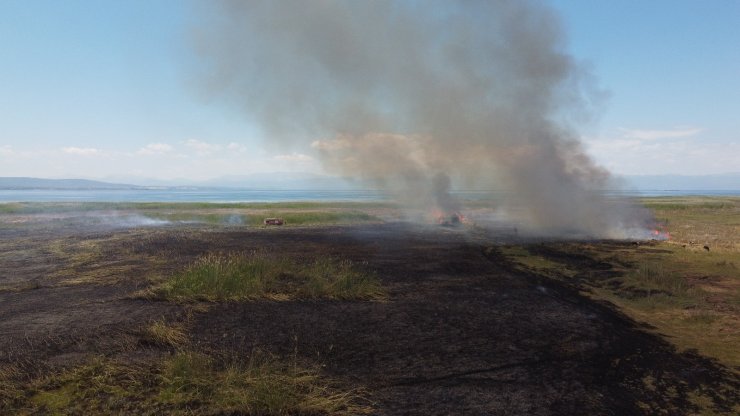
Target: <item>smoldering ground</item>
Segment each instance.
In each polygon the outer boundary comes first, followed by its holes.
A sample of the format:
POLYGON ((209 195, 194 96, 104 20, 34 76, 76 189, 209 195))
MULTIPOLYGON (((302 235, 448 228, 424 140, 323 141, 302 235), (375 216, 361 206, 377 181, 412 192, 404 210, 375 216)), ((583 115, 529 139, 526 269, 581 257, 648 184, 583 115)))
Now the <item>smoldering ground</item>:
POLYGON ((0 215, 0 225, 14 225, 30 228, 57 227, 64 227, 81 232, 153 227, 176 226, 245 226, 245 216, 241 214, 219 212, 217 209, 205 212, 197 212, 189 211, 184 207, 177 211, 160 210, 153 213, 151 209, 144 212, 140 212, 122 207, 118 209, 97 209, 89 208, 80 212, 73 207, 66 209, 54 203, 40 203, 34 205, 25 212, 0 215))
MULTIPOLYGON (((613 254, 625 251, 646 254, 661 248, 616 241, 595 245, 539 244, 522 247, 580 273, 562 282, 542 271, 520 269, 506 247, 447 228, 403 223, 371 224, 348 227, 286 227, 277 232, 253 227, 195 228, 179 225, 99 232, 86 228, 84 233, 55 222, 45 232, 0 224, 0 271, 0 306, 0 369, 13 369, 0 373, 0 413, 69 414, 171 413, 194 412, 212 414, 259 413, 234 406, 235 390, 225 389, 220 377, 199 385, 206 392, 224 390, 230 399, 225 407, 207 398, 173 403, 159 390, 167 375, 163 367, 178 351, 208 353, 219 367, 230 368, 230 356, 246 359, 256 351, 267 351, 293 365, 304 362, 321 367, 321 375, 346 392, 361 391, 377 415, 428 414, 522 414, 545 415, 597 414, 612 415, 733 413, 739 384, 731 369, 690 351, 682 353, 660 336, 608 306, 582 294, 608 288, 625 265, 613 254), (251 253, 259 250, 301 261, 328 256, 353 262, 376 274, 389 299, 380 301, 324 299, 223 301, 194 304, 140 298, 140 292, 171 278, 208 253, 251 253), (184 330, 186 340, 173 343, 153 342, 148 330, 156 322, 184 330), (88 360, 110 364, 90 369, 88 360)), ((728 333, 719 332, 724 344, 728 333)), ((627 285, 615 288, 629 293, 627 285)))
POLYGON ((591 80, 590 74, 567 52, 564 31, 556 14, 540 1, 296 1, 223 1, 203 3, 194 37, 198 55, 198 73, 207 96, 234 106, 263 130, 271 146, 313 149, 329 172, 382 188, 401 203, 413 208, 457 204, 448 194, 449 181, 458 187, 512 190, 512 197, 496 201, 496 205, 530 227, 549 233, 575 233, 601 237, 634 237, 650 220, 650 215, 627 201, 604 198, 601 190, 616 187, 609 173, 592 162, 577 139, 576 124, 588 119, 604 95, 591 80))

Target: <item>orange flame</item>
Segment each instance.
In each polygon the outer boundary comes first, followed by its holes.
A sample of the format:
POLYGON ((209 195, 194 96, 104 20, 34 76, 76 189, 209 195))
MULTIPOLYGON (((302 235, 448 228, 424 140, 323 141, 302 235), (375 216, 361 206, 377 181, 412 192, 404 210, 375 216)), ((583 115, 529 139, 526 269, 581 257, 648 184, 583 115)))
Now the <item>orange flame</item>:
POLYGON ((669 232, 664 224, 656 224, 654 229, 651 231, 651 235, 656 239, 665 240, 669 240, 671 239, 670 232, 669 232))
POLYGON ((434 208, 430 213, 430 221, 440 225, 454 225, 468 222, 467 218, 461 213, 457 211, 453 212, 446 212, 438 208, 434 208))

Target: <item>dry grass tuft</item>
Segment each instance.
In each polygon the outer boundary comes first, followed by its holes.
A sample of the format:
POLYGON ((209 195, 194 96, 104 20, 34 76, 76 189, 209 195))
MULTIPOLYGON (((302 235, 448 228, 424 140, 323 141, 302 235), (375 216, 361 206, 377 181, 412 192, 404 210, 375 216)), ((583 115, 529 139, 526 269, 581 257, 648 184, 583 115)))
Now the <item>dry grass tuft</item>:
POLYGON ((3 410, 13 408, 22 403, 24 393, 16 381, 19 375, 17 368, 9 365, 2 365, 0 368, 0 414, 3 414, 3 410))
POLYGON ((366 401, 359 390, 341 391, 333 381, 322 378, 316 368, 299 366, 295 359, 287 362, 265 353, 256 351, 245 361, 220 361, 199 352, 181 351, 156 364, 124 364, 109 358, 99 357, 83 365, 44 376, 26 383, 11 382, 9 377, 0 372, 0 413, 5 414, 237 414, 264 415, 350 415, 367 414, 372 410, 361 402, 366 401))
POLYGON ((163 377, 164 387, 160 392, 159 398, 162 402, 171 404, 178 408, 197 408, 200 403, 213 403, 220 412, 227 413, 274 415, 313 414, 330 414, 334 415, 365 414, 369 409, 365 406, 356 404, 360 396, 357 391, 341 392, 326 383, 322 383, 318 371, 301 367, 294 362, 287 365, 271 355, 255 351, 246 363, 234 362, 222 367, 216 366, 210 358, 202 354, 189 352, 178 354, 168 361, 163 377))
POLYGON ((146 327, 144 333, 146 340, 155 344, 175 348, 180 348, 188 342, 188 337, 183 328, 177 324, 177 326, 169 325, 163 320, 158 320, 146 327))

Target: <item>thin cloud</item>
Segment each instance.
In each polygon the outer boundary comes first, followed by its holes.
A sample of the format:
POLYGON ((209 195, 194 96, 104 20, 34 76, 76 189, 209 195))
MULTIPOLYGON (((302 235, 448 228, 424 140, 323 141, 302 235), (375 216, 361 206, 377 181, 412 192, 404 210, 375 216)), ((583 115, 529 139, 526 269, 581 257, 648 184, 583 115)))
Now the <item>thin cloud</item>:
POLYGON ((221 150, 221 145, 212 144, 194 139, 190 139, 185 142, 185 146, 192 149, 196 150, 196 152, 202 155, 209 154, 221 150))
POLYGON ((308 155, 299 153, 293 153, 291 154, 283 154, 274 156, 273 159, 278 161, 297 162, 309 162, 314 160, 314 158, 308 155))
POLYGON ((11 156, 15 155, 15 153, 12 147, 8 145, 3 145, 5 146, 0 146, 0 156, 11 156))
POLYGON ((83 156, 93 156, 102 154, 101 150, 94 148, 67 147, 66 147, 61 150, 67 154, 83 156))
POLYGON ((711 174, 720 174, 732 171, 734 166, 740 166, 740 143, 736 142, 728 143, 707 143, 690 140, 664 140, 615 139, 613 140, 585 140, 589 154, 594 157, 596 161, 618 174, 637 175, 670 174, 696 175, 711 174))
POLYGON ((227 145, 227 149, 232 151, 236 151, 237 152, 242 153, 247 151, 247 147, 241 144, 235 142, 231 142, 227 145))
POLYGON ((688 127, 678 128, 661 130, 631 129, 622 128, 620 129, 623 133, 623 137, 641 140, 653 140, 673 138, 678 138, 694 136, 703 130, 702 128, 688 127))
POLYGON ((174 149, 171 145, 163 143, 151 143, 138 150, 136 154, 143 155, 156 155, 165 154, 170 152, 174 149))

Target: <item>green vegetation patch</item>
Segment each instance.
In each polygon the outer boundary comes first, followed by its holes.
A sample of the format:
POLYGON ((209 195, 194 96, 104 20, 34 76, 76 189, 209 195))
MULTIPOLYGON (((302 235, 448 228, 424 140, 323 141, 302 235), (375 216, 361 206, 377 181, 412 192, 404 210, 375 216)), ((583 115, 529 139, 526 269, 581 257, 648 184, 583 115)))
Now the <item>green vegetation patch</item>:
POLYGON ((162 284, 151 291, 153 297, 176 301, 204 300, 208 301, 245 300, 264 298, 276 300, 324 298, 337 299, 377 299, 383 297, 383 291, 375 274, 362 269, 350 261, 323 257, 304 263, 285 257, 274 257, 259 253, 250 254, 209 254, 198 259, 185 270, 172 276, 162 284))
POLYGON ((690 246, 683 247, 671 242, 654 242, 636 245, 617 242, 585 243, 555 243, 527 246, 505 246, 500 250, 515 268, 550 279, 558 280, 578 286, 585 295, 610 302, 635 320, 648 323, 681 349, 695 349, 705 355, 716 358, 732 368, 740 369, 740 304, 740 261, 737 253, 727 250, 692 250, 690 246))
MULTIPOLYGON (((0 214, 34 216, 32 219, 25 220, 24 224, 49 221, 48 215, 61 216, 55 220, 55 224, 65 221, 73 225, 82 221, 88 224, 128 224, 133 227, 141 221, 142 225, 157 225, 145 223, 147 219, 169 223, 182 224, 233 225, 262 226, 265 218, 278 217, 284 219, 286 226, 341 224, 372 222, 382 222, 377 216, 370 214, 365 210, 394 207, 390 204, 369 202, 363 203, 341 202, 324 203, 318 202, 250 203, 117 203, 92 202, 88 203, 0 203, 0 214)), ((6 222, 5 227, 13 223, 6 222)))
POLYGON ((637 321, 648 323, 680 349, 695 349, 704 355, 716 358, 735 370, 740 370, 740 290, 740 197, 661 197, 640 199, 641 203, 650 208, 670 233, 670 240, 636 243, 608 242, 552 243, 540 245, 502 247, 500 251, 516 268, 548 278, 567 282, 581 288, 587 296, 608 301, 637 321))
POLYGON ((100 357, 85 364, 24 383, 4 383, 9 394, 0 398, 0 414, 46 414, 57 415, 80 414, 223 414, 278 415, 351 415, 368 413, 370 409, 359 402, 363 400, 358 390, 341 391, 332 380, 323 379, 316 368, 300 365, 295 359, 286 361, 258 351, 252 353, 248 360, 217 360, 205 354, 185 350, 156 363, 124 364, 113 359, 100 357), (9 389, 10 385, 16 386, 12 393, 9 389), (13 392, 25 391, 22 395, 13 392))
MULTIPOLYGON (((646 322, 655 327, 663 334, 668 335, 673 343, 683 349, 693 348, 706 355, 717 358, 732 367, 740 368, 740 352, 737 348, 740 342, 740 270, 736 265, 737 254, 729 251, 697 251, 666 242, 657 244, 661 251, 642 247, 620 252, 618 256, 623 262, 631 265, 626 272, 611 281, 621 284, 617 287, 604 286, 595 289, 594 295, 610 301, 638 321, 646 322)), ((601 252, 596 248, 590 255, 601 256, 614 254, 601 252)))
POLYGON ((249 215, 247 224, 252 225, 262 225, 264 218, 282 218, 287 226, 294 225, 315 225, 344 223, 375 222, 380 221, 377 217, 361 211, 356 211, 351 211, 268 211, 262 212, 258 215, 249 215))
POLYGON ((140 214, 150 219, 177 223, 207 224, 212 225, 229 225, 262 226, 264 218, 282 218, 287 226, 342 224, 370 222, 380 222, 377 217, 362 211, 337 209, 323 211, 315 210, 292 210, 288 211, 272 210, 224 211, 220 210, 200 211, 185 210, 169 211, 140 211, 140 214))
POLYGON ((242 225, 246 223, 246 216, 239 214, 218 213, 208 212, 199 212, 179 211, 177 212, 157 212, 149 213, 145 216, 152 219, 177 223, 192 223, 214 225, 242 225))
POLYGON ((500 252, 516 266, 521 269, 533 272, 557 279, 574 276, 576 272, 570 268, 565 264, 552 260, 540 255, 533 254, 528 250, 526 246, 510 245, 500 247, 500 252))

